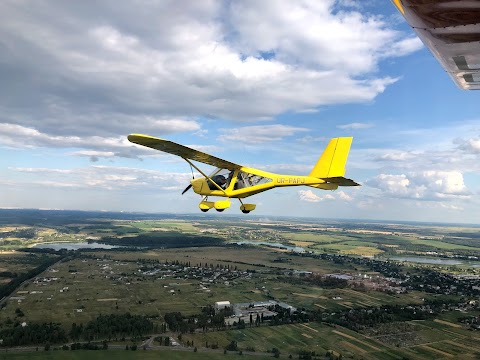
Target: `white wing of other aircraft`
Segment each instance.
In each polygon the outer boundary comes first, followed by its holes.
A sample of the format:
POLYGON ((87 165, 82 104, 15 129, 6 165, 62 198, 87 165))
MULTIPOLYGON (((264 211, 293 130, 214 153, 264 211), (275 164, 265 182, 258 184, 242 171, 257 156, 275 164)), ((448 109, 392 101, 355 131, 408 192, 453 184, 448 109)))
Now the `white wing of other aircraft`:
POLYGON ((392 0, 423 42, 427 46, 460 88, 468 90, 480 90, 480 0, 392 0))

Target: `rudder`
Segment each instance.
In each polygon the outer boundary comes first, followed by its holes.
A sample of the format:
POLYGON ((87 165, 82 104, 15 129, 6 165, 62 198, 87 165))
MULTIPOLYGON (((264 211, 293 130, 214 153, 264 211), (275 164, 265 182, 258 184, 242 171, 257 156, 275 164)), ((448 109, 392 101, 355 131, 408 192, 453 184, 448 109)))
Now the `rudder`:
POLYGON ((353 137, 332 138, 309 175, 310 177, 322 178, 343 177, 345 174, 345 167, 353 137))

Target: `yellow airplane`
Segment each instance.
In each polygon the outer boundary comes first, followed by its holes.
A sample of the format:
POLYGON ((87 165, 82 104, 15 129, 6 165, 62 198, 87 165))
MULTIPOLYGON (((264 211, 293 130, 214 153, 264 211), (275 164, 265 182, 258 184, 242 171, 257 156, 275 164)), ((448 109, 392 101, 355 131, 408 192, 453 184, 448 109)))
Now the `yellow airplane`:
POLYGON ((297 186, 303 185, 324 190, 334 190, 341 186, 360 186, 354 181, 343 177, 345 173, 345 166, 353 137, 344 137, 331 139, 325 150, 308 176, 292 175, 284 175, 267 172, 258 169, 242 166, 176 143, 167 140, 140 134, 132 134, 127 137, 130 142, 175 155, 179 156, 185 160, 204 177, 191 180, 191 184, 181 193, 183 194, 191 188, 202 197, 199 207, 201 211, 205 212, 213 208, 220 212, 230 207, 230 198, 236 198, 241 202, 240 210, 244 213, 248 213, 254 210, 257 205, 244 203, 242 199, 276 187, 297 186), (216 167, 215 171, 208 176, 191 161, 204 163, 216 167), (209 201, 209 197, 223 197, 227 200, 209 201))

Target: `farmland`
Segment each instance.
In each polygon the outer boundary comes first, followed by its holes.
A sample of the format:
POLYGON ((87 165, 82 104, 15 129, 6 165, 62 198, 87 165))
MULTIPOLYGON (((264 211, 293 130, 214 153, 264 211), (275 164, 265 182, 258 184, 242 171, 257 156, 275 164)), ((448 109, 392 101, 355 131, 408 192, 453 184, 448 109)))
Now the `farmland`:
MULTIPOLYGON (((224 357, 223 350, 234 342, 245 358, 253 348, 258 359, 277 348, 282 357, 306 351, 346 358, 385 359, 457 358, 460 354, 474 358, 480 351, 478 345, 480 337, 471 322, 480 315, 479 296, 475 289, 480 270, 475 259, 480 248, 476 228, 434 225, 353 223, 295 221, 291 219, 272 221, 176 217, 142 218, 138 214, 129 219, 123 214, 117 218, 111 214, 59 214, 47 217, 33 213, 16 222, 3 217, 0 232, 4 234, 0 255, 1 279, 4 284, 50 260, 48 269, 24 282, 7 298, 1 301, 0 332, 21 324, 56 323, 68 336, 73 324, 88 324, 107 314, 122 316, 127 313, 144 317, 151 322, 156 334, 171 336, 179 344, 171 359, 179 355, 202 359, 205 354, 224 357), (225 299, 234 303, 263 303, 273 300, 293 307, 298 315, 271 320, 253 326, 230 321, 227 325, 182 332, 164 330, 166 313, 179 313, 187 321, 200 319, 205 308, 225 299), (128 248, 88 249, 74 251, 39 249, 32 244, 63 241, 82 242, 89 241, 130 243, 128 248), (438 264, 394 263, 381 260, 393 255, 440 259, 438 264), (304 253, 294 253, 288 249, 294 246, 304 247, 304 253), (349 324, 345 319, 359 315, 363 320, 349 324), (149 247, 135 248, 137 238, 149 247), (442 263, 445 259, 455 259, 459 264, 442 263), (188 242, 203 238, 195 248, 188 242), (375 311, 375 319, 369 319, 367 311, 375 311), (236 245, 240 241, 246 241, 247 245, 236 245), (194 354, 192 343, 199 349, 194 354)), ((111 339, 110 356, 115 352, 114 348, 143 343, 146 338, 128 337, 124 339, 111 339)), ((154 341, 150 349, 166 353, 169 349, 154 341)), ((141 354, 123 351, 118 357, 133 358, 141 354)), ((85 351, 67 352, 72 358, 83 358, 85 351)), ((24 354, 12 354, 7 357, 21 359, 24 354)), ((30 355, 43 359, 44 351, 30 355)))

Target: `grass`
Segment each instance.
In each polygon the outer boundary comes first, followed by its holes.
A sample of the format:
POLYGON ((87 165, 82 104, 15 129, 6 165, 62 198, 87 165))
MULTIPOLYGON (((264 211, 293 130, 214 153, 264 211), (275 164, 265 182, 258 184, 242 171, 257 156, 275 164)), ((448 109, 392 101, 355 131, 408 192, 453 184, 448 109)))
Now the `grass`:
POLYGON ((193 341, 201 346, 205 346, 206 342, 210 344, 217 344, 221 348, 225 347, 232 341, 236 341, 240 349, 245 349, 252 346, 257 352, 264 352, 276 347, 284 355, 290 354, 295 355, 302 350, 314 351, 319 354, 325 354, 327 350, 332 350, 345 356, 351 356, 358 352, 366 354, 367 359, 369 353, 380 351, 388 351, 388 348, 377 341, 369 339, 357 333, 338 327, 332 327, 315 323, 309 323, 307 324, 295 324, 275 326, 267 326, 248 328, 241 330, 231 330, 219 332, 215 332, 192 334, 184 335, 183 341, 193 341))
POLYGON ((179 250, 173 249, 143 252, 106 252, 90 253, 94 258, 78 258, 57 264, 54 268, 47 271, 40 276, 58 279, 38 285, 33 283, 23 285, 20 291, 37 292, 28 294, 22 293, 25 299, 20 302, 10 300, 0 314, 0 322, 16 318, 15 309, 20 308, 25 314, 21 321, 46 321, 61 322, 68 331, 73 322, 86 323, 101 314, 119 313, 146 314, 161 321, 166 312, 178 311, 185 315, 199 314, 201 308, 216 301, 228 300, 234 303, 267 300, 269 295, 296 306, 313 309, 320 308, 336 311, 358 306, 362 307, 390 303, 418 302, 413 294, 407 294, 400 297, 377 292, 367 294, 352 290, 342 289, 325 289, 305 283, 280 283, 276 274, 277 269, 289 268, 324 273, 331 273, 348 270, 352 271, 362 271, 361 266, 355 270, 351 265, 342 265, 306 257, 293 257, 285 253, 256 248, 201 248, 179 250), (209 264, 236 267, 243 269, 253 269, 258 272, 250 278, 238 278, 231 284, 226 284, 222 281, 208 284, 208 291, 200 289, 201 279, 187 279, 179 278, 141 275, 138 271, 141 264, 137 262, 138 258, 172 262, 177 260, 182 263, 190 262, 192 266, 209 264), (287 263, 273 262, 280 257, 287 263), (342 301, 332 299, 337 296, 342 296, 342 301), (113 258, 105 261, 103 255, 113 258), (246 265, 247 261, 257 265, 246 265), (62 291, 65 287, 69 287, 67 291, 62 291))
POLYGON ((5 353, 0 348, 0 358, 7 360, 99 360, 107 359, 124 360, 148 360, 152 359, 187 360, 215 360, 220 359, 224 360, 235 359, 255 359, 262 360, 271 358, 271 356, 250 356, 246 354, 241 355, 230 353, 224 356, 223 352, 217 353, 199 351, 195 353, 193 351, 157 350, 149 351, 139 350, 135 351, 117 350, 108 350, 88 351, 84 350, 68 351, 61 350, 55 351, 51 351, 45 352, 42 347, 38 352, 12 353, 14 352, 5 353))
MULTIPOLYGON (((435 297, 415 291, 396 296, 378 292, 362 292, 351 289, 324 289, 301 282, 281 283, 283 269, 312 271, 319 274, 336 273, 368 273, 362 265, 338 264, 313 258, 293 256, 287 252, 254 246, 248 247, 222 247, 152 250, 143 252, 112 252, 100 251, 87 253, 99 259, 105 255, 119 261, 104 262, 96 259, 74 259, 55 266, 56 272, 46 272, 41 275, 59 279, 40 286, 29 284, 20 291, 43 291, 43 293, 28 294, 21 303, 10 301, 0 313, 0 324, 8 318, 24 321, 48 321, 61 322, 68 331, 73 322, 84 323, 101 314, 126 313, 159 316, 153 321, 160 323, 165 312, 179 311, 186 315, 198 314, 201 307, 216 301, 246 302, 266 299, 268 295, 297 307, 314 308, 335 312, 355 307, 421 302, 421 297, 435 297), (209 285, 210 293, 199 289, 200 279, 160 279, 141 275, 138 271, 140 265, 136 262, 139 258, 152 260, 190 262, 193 266, 209 264, 236 267, 243 270, 249 269, 258 272, 249 279, 239 279, 235 286, 227 286, 221 282, 209 285), (127 274, 129 280, 112 280, 110 271, 127 274), (18 306, 26 315, 16 319, 15 310, 18 306), (66 292, 59 292, 66 286, 70 289, 66 292)), ((194 340, 199 349, 199 353, 166 350, 156 351, 137 351, 113 350, 94 352, 42 351, 25 354, 8 354, 5 359, 72 359, 116 357, 128 359, 162 357, 173 359, 192 359, 241 358, 237 356, 202 352, 206 342, 218 343, 221 349, 233 340, 238 341, 240 348, 253 347, 259 352, 278 347, 284 356, 302 349, 310 349, 322 354, 331 349, 341 355, 369 359, 396 359, 406 357, 413 359, 434 358, 451 355, 455 357, 464 354, 468 357, 480 351, 479 338, 475 333, 441 322, 423 321, 416 332, 416 342, 409 348, 395 348, 346 329, 313 323, 288 325, 186 335, 183 341, 194 340)), ((449 251, 457 249, 478 249, 478 247, 449 244, 436 239, 420 239, 416 229, 411 229, 412 235, 398 236, 379 234, 345 233, 341 230, 320 232, 277 230, 249 224, 213 222, 205 221, 201 225, 228 235, 232 231, 238 234, 248 228, 248 236, 257 237, 261 241, 295 242, 311 249, 331 249, 343 253, 372 256, 379 252, 379 245, 394 245, 401 249, 409 246, 426 245, 449 251)), ((81 239, 86 233, 99 234, 162 231, 200 232, 196 224, 183 221, 170 220, 166 221, 117 221, 90 227, 79 234, 66 234, 56 230, 43 230, 42 236, 52 241, 81 239)), ((0 254, 0 268, 12 271, 22 271, 35 266, 24 253, 0 254)), ((441 315, 440 320, 457 324, 456 318, 465 314, 450 312, 441 315)))

